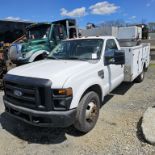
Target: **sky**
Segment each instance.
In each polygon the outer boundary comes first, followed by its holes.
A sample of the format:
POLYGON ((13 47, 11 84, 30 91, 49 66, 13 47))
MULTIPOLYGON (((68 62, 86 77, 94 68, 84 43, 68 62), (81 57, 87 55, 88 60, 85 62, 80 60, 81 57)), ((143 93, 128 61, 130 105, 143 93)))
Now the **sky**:
POLYGON ((78 22, 79 27, 84 27, 89 22, 96 24, 99 24, 107 21, 118 20, 122 20, 128 23, 142 23, 142 21, 149 22, 155 22, 155 0, 102 0, 47 0, 0 0, 0 19, 15 20, 25 20, 37 22, 42 22, 47 21, 49 22, 61 19, 68 18, 76 18, 78 22))

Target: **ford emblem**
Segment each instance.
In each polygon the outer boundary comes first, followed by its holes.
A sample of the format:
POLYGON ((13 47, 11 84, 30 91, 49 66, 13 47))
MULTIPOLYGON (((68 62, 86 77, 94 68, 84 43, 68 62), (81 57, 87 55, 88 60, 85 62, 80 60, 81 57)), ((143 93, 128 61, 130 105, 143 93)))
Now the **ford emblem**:
POLYGON ((18 96, 19 97, 20 97, 24 94, 19 90, 14 90, 14 95, 18 96))

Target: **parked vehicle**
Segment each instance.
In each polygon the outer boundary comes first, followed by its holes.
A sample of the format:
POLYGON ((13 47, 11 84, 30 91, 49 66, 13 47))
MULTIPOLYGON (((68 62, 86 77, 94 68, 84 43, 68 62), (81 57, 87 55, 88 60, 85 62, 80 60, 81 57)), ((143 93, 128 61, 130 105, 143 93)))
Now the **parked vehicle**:
POLYGON ((76 39, 71 39, 64 41, 57 45, 49 55, 46 60, 44 60, 18 67, 9 71, 4 78, 4 85, 5 89, 4 102, 6 112, 12 116, 34 125, 46 127, 48 126, 55 127, 66 127, 74 124, 75 128, 82 132, 89 132, 95 125, 98 119, 99 111, 105 96, 118 86, 124 81, 128 82, 132 82, 135 80, 140 83, 144 78, 144 73, 148 68, 150 60, 149 58, 150 48, 150 44, 143 44, 133 47, 120 47, 119 43, 115 37, 109 36, 105 36, 103 37, 87 37, 76 39))
POLYGON ((27 28, 26 35, 26 40, 25 40, 22 42, 14 43, 10 48, 9 53, 9 57, 14 64, 20 65, 36 61, 44 59, 46 55, 48 55, 51 50, 62 40, 66 39, 67 38, 72 38, 76 36, 77 36, 76 23, 77 22, 73 19, 67 19, 63 20, 57 21, 50 23, 41 23, 33 24, 27 28))
POLYGON ((121 27, 111 26, 99 26, 101 27, 96 27, 89 29, 81 29, 81 35, 84 36, 107 36, 111 35, 117 38, 117 39, 126 40, 133 40, 142 39, 142 28, 138 26, 125 26, 121 27))
POLYGON ((81 29, 80 32, 82 37, 89 36, 113 36, 117 37, 118 29, 118 27, 110 26, 102 26, 98 27, 91 27, 88 29, 81 29))
POLYGON ((14 67, 8 58, 8 50, 11 44, 16 40, 17 40, 23 36, 27 26, 31 25, 32 23, 33 22, 23 21, 4 20, 0 20, 0 89, 4 88, 3 87, 3 77, 10 68, 14 67))
POLYGON ((142 39, 142 28, 137 26, 130 26, 128 27, 120 27, 118 28, 117 37, 119 39, 127 39, 130 40, 128 39, 133 40, 138 39, 142 39))

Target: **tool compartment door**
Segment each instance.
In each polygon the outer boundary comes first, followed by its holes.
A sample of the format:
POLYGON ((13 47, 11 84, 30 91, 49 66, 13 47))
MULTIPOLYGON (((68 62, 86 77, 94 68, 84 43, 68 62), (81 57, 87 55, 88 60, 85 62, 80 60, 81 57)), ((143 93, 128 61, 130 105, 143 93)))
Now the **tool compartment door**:
POLYGON ((124 81, 126 81, 130 82, 134 80, 142 71, 143 67, 143 54, 142 45, 138 46, 130 47, 122 47, 122 48, 125 52, 125 69, 124 71, 125 77, 124 81))
POLYGON ((143 55, 142 46, 137 46, 132 48, 133 63, 131 64, 132 66, 131 65, 132 71, 132 80, 133 80, 142 72, 143 68, 143 58, 142 60, 143 55))

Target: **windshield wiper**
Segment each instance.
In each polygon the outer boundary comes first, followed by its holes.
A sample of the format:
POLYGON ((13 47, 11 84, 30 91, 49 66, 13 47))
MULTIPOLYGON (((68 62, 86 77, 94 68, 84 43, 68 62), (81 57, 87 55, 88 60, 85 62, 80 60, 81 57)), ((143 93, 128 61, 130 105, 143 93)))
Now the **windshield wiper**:
POLYGON ((83 58, 75 57, 70 57, 66 59, 75 60, 79 60, 84 61, 89 60, 87 58, 83 58))
POLYGON ((72 57, 70 57, 58 58, 54 56, 50 56, 46 58, 49 59, 53 59, 57 60, 57 59, 70 60, 78 60, 83 61, 90 60, 86 58, 72 57))

